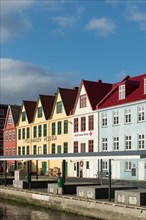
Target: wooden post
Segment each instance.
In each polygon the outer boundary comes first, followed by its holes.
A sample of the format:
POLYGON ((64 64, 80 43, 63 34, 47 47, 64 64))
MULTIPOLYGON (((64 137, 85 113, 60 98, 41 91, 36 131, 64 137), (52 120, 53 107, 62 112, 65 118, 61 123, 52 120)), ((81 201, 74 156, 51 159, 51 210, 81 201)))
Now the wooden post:
POLYGON ((29 181, 28 180, 29 183, 29 190, 31 190, 31 173, 32 161, 30 159, 29 164, 29 179, 28 177, 29 181))
POLYGON ((65 182, 65 170, 66 172, 65 167, 66 162, 67 161, 63 160, 62 169, 62 173, 63 181, 63 185, 65 182))
POLYGON ((3 182, 5 182, 5 186, 7 186, 7 161, 4 161, 4 177, 5 181, 3 182))

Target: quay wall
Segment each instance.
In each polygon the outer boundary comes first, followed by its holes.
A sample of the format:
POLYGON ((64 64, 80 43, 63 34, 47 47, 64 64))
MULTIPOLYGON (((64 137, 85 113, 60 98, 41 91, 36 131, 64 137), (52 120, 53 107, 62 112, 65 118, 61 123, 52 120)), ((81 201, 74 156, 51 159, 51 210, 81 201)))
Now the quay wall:
POLYGON ((146 207, 138 207, 120 204, 117 204, 112 202, 99 200, 81 199, 75 196, 63 195, 57 195, 39 192, 37 191, 33 191, 21 189, 16 189, 8 187, 0 186, 0 198, 11 200, 18 202, 25 203, 42 207, 54 209, 62 211, 69 212, 85 216, 109 220, 111 219, 114 220, 129 219, 136 220, 140 219, 142 220, 146 219, 146 207))

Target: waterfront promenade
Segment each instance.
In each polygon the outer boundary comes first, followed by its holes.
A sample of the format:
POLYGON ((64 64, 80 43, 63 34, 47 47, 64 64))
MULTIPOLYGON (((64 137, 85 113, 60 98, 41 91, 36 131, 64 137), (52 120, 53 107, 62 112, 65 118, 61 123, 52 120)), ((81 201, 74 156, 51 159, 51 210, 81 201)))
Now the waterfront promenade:
MULTIPOLYGON (((134 220, 139 219, 143 220, 146 219, 146 206, 138 206, 115 203, 113 199, 109 202, 108 199, 94 199, 96 200, 90 199, 80 198, 75 195, 68 195, 70 194, 64 195, 52 194, 47 192, 47 188, 38 188, 29 190, 27 189, 22 189, 14 188, 11 184, 7 186, 0 185, 0 198, 11 200, 19 202, 31 204, 42 207, 54 209, 62 211, 74 213, 90 217, 105 219, 119 220, 126 219, 132 219, 134 220)), ((80 181, 84 183, 85 179, 77 179, 73 181, 80 181)), ((142 182, 140 185, 142 188, 145 187, 145 182, 142 182)), ((68 181, 72 182, 72 179, 68 177, 68 181)), ((89 183, 93 181, 92 179, 88 179, 89 183)), ((97 181, 97 179, 94 180, 95 181, 97 181)))

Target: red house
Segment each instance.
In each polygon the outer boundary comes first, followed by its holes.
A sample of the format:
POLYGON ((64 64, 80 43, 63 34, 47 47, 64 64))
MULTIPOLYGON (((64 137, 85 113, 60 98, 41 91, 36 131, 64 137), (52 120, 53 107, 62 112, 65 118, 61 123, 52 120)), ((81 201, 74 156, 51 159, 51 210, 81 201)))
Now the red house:
MULTIPOLYGON (((16 126, 20 112, 21 108, 21 106, 15 105, 9 105, 8 108, 5 123, 4 130, 4 155, 8 156, 9 155, 16 155, 17 143, 17 135, 16 126)), ((9 169, 13 161, 8 161, 7 168, 8 166, 8 170, 9 169)))

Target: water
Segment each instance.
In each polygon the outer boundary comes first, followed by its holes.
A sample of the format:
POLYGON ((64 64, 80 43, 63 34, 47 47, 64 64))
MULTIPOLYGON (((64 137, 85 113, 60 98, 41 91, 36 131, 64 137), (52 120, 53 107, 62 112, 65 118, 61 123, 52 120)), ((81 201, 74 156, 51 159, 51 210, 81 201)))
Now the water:
POLYGON ((93 220, 93 218, 90 218, 82 216, 72 214, 58 211, 49 209, 43 209, 36 207, 28 205, 24 205, 20 204, 20 205, 5 201, 0 201, 0 220, 93 220))

